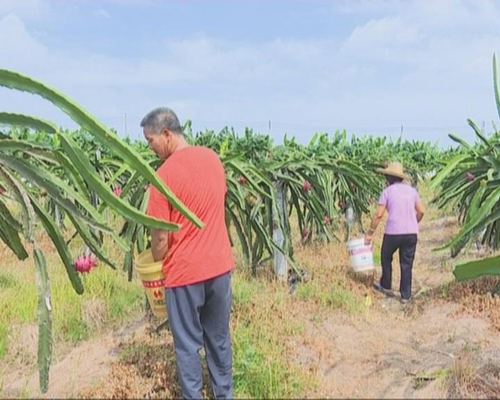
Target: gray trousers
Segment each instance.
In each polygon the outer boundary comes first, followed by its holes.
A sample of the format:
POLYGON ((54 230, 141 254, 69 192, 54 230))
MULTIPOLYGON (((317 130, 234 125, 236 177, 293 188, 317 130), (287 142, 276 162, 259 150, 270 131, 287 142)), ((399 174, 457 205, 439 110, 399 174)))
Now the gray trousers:
POLYGON ((212 391, 216 399, 226 399, 233 398, 232 368, 232 354, 229 323, 232 296, 231 287, 231 276, 229 272, 204 282, 173 288, 166 288, 166 297, 169 322, 175 346, 178 375, 181 386, 183 398, 202 398, 202 366, 199 352, 204 344, 212 391))

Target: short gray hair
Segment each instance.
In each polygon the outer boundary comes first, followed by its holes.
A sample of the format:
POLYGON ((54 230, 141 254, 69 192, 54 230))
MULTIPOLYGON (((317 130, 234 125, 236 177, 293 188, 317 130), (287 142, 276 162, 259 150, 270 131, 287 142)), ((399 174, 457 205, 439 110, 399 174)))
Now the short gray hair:
POLYGON ((174 111, 169 108, 165 107, 158 107, 149 112, 141 121, 140 126, 146 128, 150 130, 156 134, 159 134, 161 130, 165 128, 177 134, 183 134, 178 118, 174 111))

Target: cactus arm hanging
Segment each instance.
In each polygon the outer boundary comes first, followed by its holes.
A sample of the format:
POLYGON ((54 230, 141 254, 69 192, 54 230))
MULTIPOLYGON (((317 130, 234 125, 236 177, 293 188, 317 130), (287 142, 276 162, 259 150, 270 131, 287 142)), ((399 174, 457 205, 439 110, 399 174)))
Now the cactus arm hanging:
POLYGON ((37 273, 38 303, 39 334, 38 343, 38 357, 39 383, 41 392, 44 393, 48 391, 50 365, 52 352, 52 324, 49 281, 46 262, 45 258, 41 250, 35 244, 33 251, 37 273))
POLYGON ((499 256, 473 261, 461 264, 455 266, 453 273, 457 281, 461 281, 473 279, 488 275, 500 275, 500 256, 499 256))
POLYGON ((34 234, 36 219, 36 214, 32 206, 28 193, 20 183, 12 179, 11 182, 19 196, 19 199, 28 215, 26 222, 27 226, 24 226, 24 234, 26 239, 32 244, 37 276, 38 306, 38 320, 39 324, 38 345, 38 359, 39 381, 40 388, 43 394, 48 390, 50 365, 52 350, 52 327, 50 286, 45 258, 39 247, 34 234))
POLYGON ((112 152, 123 159, 127 163, 133 166, 167 198, 174 208, 175 208, 197 227, 202 228, 204 225, 193 212, 190 211, 161 180, 154 171, 132 147, 127 145, 113 132, 108 129, 79 105, 54 89, 28 77, 12 71, 0 69, 0 85, 12 89, 23 91, 41 96, 58 107, 72 118, 76 122, 93 135, 112 152))
POLYGON ((54 133, 57 131, 57 127, 52 122, 41 119, 37 117, 14 113, 0 112, 0 125, 4 124, 8 125, 19 126, 23 126, 31 128, 37 130, 44 131, 48 133, 54 133))
POLYGON ((175 231, 179 230, 179 225, 150 217, 140 212, 129 204, 116 195, 104 184, 96 173, 92 169, 90 162, 84 156, 83 152, 72 139, 65 135, 60 134, 61 143, 67 155, 72 159, 75 166, 82 175, 86 182, 98 193, 102 200, 110 204, 115 211, 121 214, 124 218, 138 222, 156 229, 175 231))
POLYGON ((103 231, 112 231, 105 223, 102 218, 84 197, 75 192, 72 188, 54 175, 34 165, 26 163, 25 161, 0 153, 0 163, 1 163, 16 171, 28 180, 37 184, 41 188, 45 189, 54 200, 62 207, 70 212, 78 215, 92 226, 103 231), (77 200, 91 216, 88 216, 82 213, 79 208, 66 197, 68 194, 77 200))
POLYGON ((73 264, 72 258, 56 223, 52 219, 45 209, 41 206, 33 195, 30 195, 31 203, 35 211, 55 246, 62 261, 66 269, 67 274, 76 293, 83 294, 84 290, 82 283, 73 264))

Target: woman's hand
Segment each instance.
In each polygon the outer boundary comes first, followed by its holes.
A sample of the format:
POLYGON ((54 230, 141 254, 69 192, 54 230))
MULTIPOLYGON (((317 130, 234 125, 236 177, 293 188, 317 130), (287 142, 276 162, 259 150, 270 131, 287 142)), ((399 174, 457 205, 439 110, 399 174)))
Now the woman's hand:
POLYGON ((372 241, 373 235, 373 233, 366 232, 364 241, 365 245, 370 245, 372 241))

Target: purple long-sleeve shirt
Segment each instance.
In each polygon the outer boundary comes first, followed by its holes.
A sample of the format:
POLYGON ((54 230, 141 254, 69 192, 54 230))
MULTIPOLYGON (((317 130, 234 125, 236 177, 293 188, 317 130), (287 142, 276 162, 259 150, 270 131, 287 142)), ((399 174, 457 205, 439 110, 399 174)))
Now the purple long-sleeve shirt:
POLYGON ((388 219, 386 224, 384 233, 393 235, 398 234, 418 234, 419 230, 415 207, 420 198, 416 189, 409 185, 404 183, 395 183, 386 187, 381 194, 378 204, 386 206, 388 213, 388 219))

